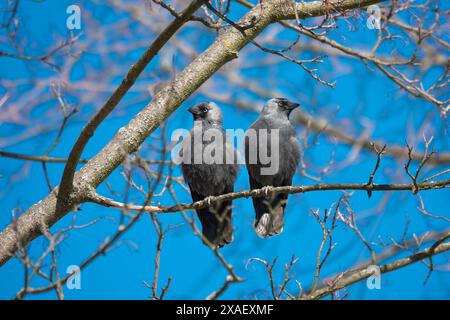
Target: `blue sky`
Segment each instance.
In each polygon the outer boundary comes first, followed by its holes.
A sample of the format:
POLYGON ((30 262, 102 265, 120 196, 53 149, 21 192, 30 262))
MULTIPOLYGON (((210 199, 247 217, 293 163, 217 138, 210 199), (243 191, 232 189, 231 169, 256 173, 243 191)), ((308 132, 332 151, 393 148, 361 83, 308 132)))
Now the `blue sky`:
MULTIPOLYGON (((288 63, 280 63, 275 69, 255 68, 243 71, 243 75, 269 88, 274 86, 292 100, 299 101, 304 109, 315 115, 328 115, 330 121, 345 130, 346 121, 352 121, 352 130, 360 130, 368 120, 374 123, 372 137, 393 144, 404 145, 410 134, 427 118, 436 137, 433 145, 438 152, 449 151, 447 124, 430 103, 398 93, 398 88, 377 71, 367 68, 361 61, 343 59, 345 68, 338 70, 328 60, 318 68, 324 76, 331 75, 336 84, 334 89, 324 88, 298 67, 288 63)), ((225 258, 234 266, 236 273, 247 281, 232 286, 221 298, 267 298, 269 282, 263 266, 257 263, 247 264, 250 258, 278 259, 275 275, 281 282, 284 266, 294 254, 299 260, 293 270, 305 289, 312 283, 316 255, 322 235, 319 225, 308 209, 320 209, 321 213, 332 206, 343 193, 336 191, 291 195, 286 216, 286 227, 280 236, 264 240, 257 237, 252 228, 253 212, 250 199, 239 199, 234 202, 235 238, 233 244, 221 250, 225 258)), ((151 282, 154 270, 153 262, 157 238, 148 215, 143 217, 122 239, 119 246, 82 271, 80 290, 64 290, 66 299, 147 299, 151 292, 142 282, 151 282)), ((172 299, 202 299, 222 285, 227 272, 185 224, 167 233, 161 258, 160 287, 172 276, 172 282, 166 297, 172 299)), ((391 237, 400 241, 408 223, 407 238, 432 230, 444 230, 449 225, 426 217, 417 210, 419 200, 409 192, 396 192, 391 194, 384 209, 374 214, 373 210, 383 198, 383 193, 376 193, 370 198, 363 192, 354 192, 350 203, 358 218, 358 225, 369 240, 377 241, 380 235, 386 242, 391 237)), ((41 2, 25 0, 20 3, 20 12, 30 54, 40 54, 66 36, 66 6, 76 3, 102 26, 130 18, 126 14, 96 2, 81 2, 49 0, 41 2)), ((398 271, 383 275, 381 290, 367 290, 365 280, 346 289, 350 299, 449 299, 450 273, 436 270, 424 286, 428 270, 421 262, 398 271)), ((40 163, 27 164, 14 159, 0 158, 0 230, 10 223, 12 210, 19 214, 48 194, 40 163), (29 172, 15 184, 8 182, 25 169, 29 172)), ((68 266, 82 263, 118 226, 119 211, 84 203, 77 215, 78 224, 86 223, 98 217, 107 217, 90 227, 70 232, 57 251, 59 270, 63 275, 68 266)), ((369 254, 352 231, 340 224, 335 233, 336 247, 323 271, 323 277, 342 271, 367 258, 369 254)), ((92 157, 148 100, 135 102, 133 93, 127 95, 119 108, 100 127, 84 152, 84 157, 92 157)), ((334 152, 336 161, 346 159, 350 150, 348 145, 337 143, 322 135, 314 146, 306 150, 312 173, 325 166, 334 152)), ((366 182, 377 158, 364 150, 352 165, 323 177, 327 183, 366 182)), ((55 71, 38 63, 0 57, 0 79, 12 80, 29 77, 32 73, 42 77, 55 75, 55 71)), ((80 107, 80 112, 70 122, 52 156, 66 157, 88 115, 102 104, 103 100, 80 107)), ((23 266, 15 258, 0 269, 0 299, 12 298, 23 284, 23 266)), ((6 151, 28 154, 43 154, 56 137, 56 130, 7 146, 6 151)), ((110 67, 99 59, 94 45, 81 55, 70 79, 82 79, 92 69, 99 73, 110 67)), ((248 128, 257 117, 255 113, 222 103, 225 128, 248 128)), ((385 156, 375 179, 376 183, 407 182, 402 163, 385 156), (393 175, 404 180, 393 180, 393 175)), ((193 122, 185 109, 206 98, 196 92, 167 121, 166 136, 178 128, 190 128, 193 122)), ((449 216, 445 211, 450 194, 448 189, 420 193, 429 212, 449 216)), ((357 32, 348 32, 342 25, 334 37, 369 46, 377 36, 361 24, 357 32)), ((113 56, 109 62, 130 66, 143 53, 143 48, 130 49, 129 54, 113 56)), ((0 123, 0 138, 4 139, 24 129, 23 125, 0 123)), ((182 224, 184 220, 178 212, 159 216, 163 226, 182 224)), ((48 164, 49 174, 52 184, 58 184, 63 168, 62 164, 48 164)), ((118 190, 125 191, 125 183, 118 169, 106 180, 118 190)), ((56 107, 53 101, 32 112, 31 125, 40 121, 47 110, 56 107)), ((235 190, 249 190, 247 171, 241 168, 235 190)), ((31 244, 30 253, 35 259, 46 245, 46 240, 40 237, 31 244)), ((198 51, 205 48, 214 40, 214 34, 205 32, 196 44, 198 51)), ((236 88, 225 87, 232 91, 235 98, 246 97, 260 105, 262 100, 236 88)), ((151 37, 141 28, 131 23, 132 36, 151 42, 151 37)), ((71 223, 72 212, 51 228, 54 232, 71 223)), ((435 266, 449 266, 448 254, 434 258, 435 266)), ((27 296, 34 299, 55 299, 55 292, 27 296)), ((178 187, 179 201, 190 202, 190 195, 178 187)), ((296 176, 294 184, 314 184, 309 178, 296 176)), ((174 203, 167 193, 157 200, 167 205, 174 203)), ((181 58, 175 60, 177 70, 182 69, 188 62, 181 58)), ((146 69, 145 77, 162 61, 157 59, 146 69)), ((182 36, 194 37, 193 28, 182 30, 182 36)), ((98 189, 101 194, 112 196, 103 183, 98 189)), ((89 39, 90 31, 82 28, 81 40, 89 39)), ((11 46, 1 41, 0 50, 10 50, 11 46)), ((144 146, 143 155, 153 157, 152 151, 144 146)), ((33 287, 45 285, 45 281, 33 281, 33 287)), ((119 41, 126 44, 126 36, 117 35, 119 41)), ((69 99, 74 105, 78 101, 74 93, 69 99)), ((285 32, 286 39, 296 38, 291 32, 285 32)), ((304 134, 304 128, 298 128, 299 138, 304 134)), ((243 13, 240 9, 233 12, 233 17, 243 13)), ((131 198, 140 199, 138 193, 132 193, 131 198)), ((377 245, 374 249, 380 253, 384 249, 377 245)), ((118 85, 120 76, 110 82, 118 85)), ((25 93, 33 85, 21 88, 25 93)), ((181 175, 176 167, 174 175, 181 175)), ((387 53, 392 48, 381 48, 387 53)))

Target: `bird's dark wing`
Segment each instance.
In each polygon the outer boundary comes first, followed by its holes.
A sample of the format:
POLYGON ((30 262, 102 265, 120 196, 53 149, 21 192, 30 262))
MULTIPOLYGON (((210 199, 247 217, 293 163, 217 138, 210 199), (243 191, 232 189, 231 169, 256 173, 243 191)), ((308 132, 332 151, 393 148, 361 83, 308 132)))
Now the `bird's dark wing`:
MULTIPOLYGON (((254 122, 247 132, 244 138, 245 157, 246 165, 249 175, 251 179, 256 180, 255 183, 258 183, 268 185, 266 181, 264 181, 267 177, 261 175, 261 168, 265 167, 261 163, 259 157, 260 134, 260 130, 268 130, 268 123, 263 119, 259 119, 254 122)), ((270 151, 270 135, 268 135, 268 143, 267 147, 270 151)))
MULTIPOLYGON (((279 150, 280 154, 279 169, 277 180, 274 185, 281 186, 285 186, 288 181, 291 181, 296 172, 300 157, 300 147, 296 138, 296 134, 294 129, 291 125, 284 127, 280 130, 280 143, 279 150)), ((289 182, 290 186, 291 182, 289 182)))

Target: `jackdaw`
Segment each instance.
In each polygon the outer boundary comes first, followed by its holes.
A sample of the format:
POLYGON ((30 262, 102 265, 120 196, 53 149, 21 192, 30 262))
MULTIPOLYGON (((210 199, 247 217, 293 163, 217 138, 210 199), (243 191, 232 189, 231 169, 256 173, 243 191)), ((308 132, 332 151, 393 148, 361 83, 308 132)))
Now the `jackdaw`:
MULTIPOLYGON (((275 98, 270 100, 265 104, 259 117, 247 131, 244 140, 246 164, 251 189, 285 186, 291 186, 292 182, 300 157, 300 147, 296 138, 295 130, 288 119, 292 110, 299 106, 298 102, 294 103, 284 98, 275 98)), ((282 233, 284 225, 284 212, 288 196, 287 194, 277 194, 269 195, 267 190, 264 197, 252 199, 255 212, 254 228, 258 236, 264 238, 282 233)))
MULTIPOLYGON (((236 178, 238 173, 237 156, 236 151, 227 139, 222 123, 222 113, 219 107, 213 102, 203 102, 187 110, 193 115, 194 125, 188 137, 183 141, 181 153, 183 158, 181 166, 184 179, 188 183, 193 201, 199 201, 210 197, 233 192, 236 178)), ((198 216, 201 223, 203 236, 213 245, 220 247, 233 241, 232 213, 232 200, 216 203, 205 208, 196 210, 198 216)))

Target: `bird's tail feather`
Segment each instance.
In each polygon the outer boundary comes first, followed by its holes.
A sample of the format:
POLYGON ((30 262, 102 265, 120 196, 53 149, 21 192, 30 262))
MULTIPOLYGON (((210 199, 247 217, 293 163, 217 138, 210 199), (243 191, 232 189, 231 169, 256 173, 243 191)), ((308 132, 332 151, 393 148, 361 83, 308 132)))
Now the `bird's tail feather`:
POLYGON ((283 230, 284 226, 284 211, 286 203, 286 199, 285 195, 280 194, 270 198, 254 198, 254 204, 256 215, 255 217, 254 228, 257 235, 262 238, 266 238, 280 234, 283 230))

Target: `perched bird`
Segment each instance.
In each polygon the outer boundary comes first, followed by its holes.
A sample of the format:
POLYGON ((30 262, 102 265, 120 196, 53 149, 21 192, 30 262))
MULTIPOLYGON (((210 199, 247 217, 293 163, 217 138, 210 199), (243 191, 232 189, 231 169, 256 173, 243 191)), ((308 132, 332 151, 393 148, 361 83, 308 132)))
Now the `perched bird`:
POLYGON ((251 189, 267 188, 266 195, 260 198, 253 198, 253 204, 255 212, 254 228, 258 236, 265 238, 281 233, 284 226, 284 212, 288 198, 288 194, 277 194, 269 195, 267 187, 291 186, 292 182, 300 157, 300 147, 296 138, 295 130, 289 120, 290 112, 300 105, 283 98, 275 98, 268 101, 263 108, 259 117, 247 131, 244 140, 246 165, 251 189), (270 163, 261 155, 261 148, 267 146, 270 163))
MULTIPOLYGON (((189 138, 183 141, 181 152, 183 159, 181 164, 184 180, 188 183, 193 201, 199 201, 210 197, 233 192, 236 178, 238 173, 237 154, 232 145, 227 141, 225 131, 222 124, 222 113, 219 107, 213 102, 203 102, 187 110, 193 115, 194 125, 189 134, 189 138)), ((201 223, 203 236, 212 244, 221 247, 232 242, 233 238, 232 215, 232 200, 214 204, 202 209, 197 209, 197 214, 201 223)))

